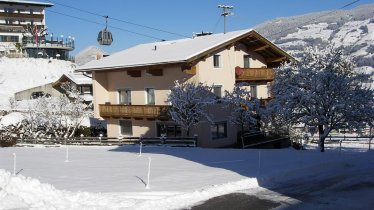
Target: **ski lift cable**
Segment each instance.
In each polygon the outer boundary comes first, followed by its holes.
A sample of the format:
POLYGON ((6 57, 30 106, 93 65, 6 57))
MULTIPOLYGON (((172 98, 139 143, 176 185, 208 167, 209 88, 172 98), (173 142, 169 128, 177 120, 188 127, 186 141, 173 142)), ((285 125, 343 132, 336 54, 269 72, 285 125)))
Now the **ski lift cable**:
POLYGON ((64 4, 49 0, 46 0, 51 3, 52 3, 65 7, 79 11, 85 13, 90 14, 95 16, 104 17, 108 17, 108 19, 114 20, 120 22, 132 25, 149 29, 157 31, 174 35, 181 37, 190 38, 190 36, 183 35, 178 33, 168 31, 161 29, 140 24, 116 18, 110 17, 89 11, 78 8, 64 4))
MULTIPOLYGON (((112 26, 105 24, 101 23, 91 20, 75 16, 59 12, 49 9, 46 10, 48 11, 57 14, 72 18, 74 18, 83 21, 88 22, 99 25, 108 27, 119 30, 130 33, 146 37, 151 38, 157 40, 163 41, 166 40, 158 37, 148 35, 141 33, 132 31, 118 27, 114 26, 112 26)), ((104 15, 103 17, 105 17, 104 15)))
MULTIPOLYGON (((291 27, 269 35, 267 36, 272 36, 291 30, 295 28, 317 20, 321 18, 336 12, 337 10, 342 9, 360 2, 360 0, 356 0, 346 4, 339 8, 325 14, 312 19, 301 23, 296 26, 291 27)), ((84 21, 93 23, 98 25, 102 25, 106 26, 104 24, 100 23, 90 20, 74 16, 66 14, 48 9, 48 11, 62 15, 69 17, 78 19, 84 21)), ((110 26, 112 28, 139 35, 154 39, 163 41, 164 39, 136 32, 117 27, 110 26)), ((105 17, 105 16, 94 13, 77 8, 74 8, 70 6, 66 5, 64 5, 64 6, 81 11, 87 13, 91 14, 96 16, 105 17)), ((250 41, 248 42, 252 43, 257 42, 262 40, 263 39, 259 39, 250 41)), ((52 3, 55 3, 54 1, 46 0, 52 3)), ((56 4, 60 4, 58 3, 56 3, 56 4)))

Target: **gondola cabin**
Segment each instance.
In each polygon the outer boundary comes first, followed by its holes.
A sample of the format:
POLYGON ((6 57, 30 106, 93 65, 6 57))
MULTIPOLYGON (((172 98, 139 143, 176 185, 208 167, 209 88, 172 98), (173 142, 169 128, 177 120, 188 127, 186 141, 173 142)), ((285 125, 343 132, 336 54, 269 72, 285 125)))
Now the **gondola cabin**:
POLYGON ((113 37, 111 32, 105 28, 105 29, 99 32, 97 40, 98 41, 100 45, 111 45, 113 41, 113 37))

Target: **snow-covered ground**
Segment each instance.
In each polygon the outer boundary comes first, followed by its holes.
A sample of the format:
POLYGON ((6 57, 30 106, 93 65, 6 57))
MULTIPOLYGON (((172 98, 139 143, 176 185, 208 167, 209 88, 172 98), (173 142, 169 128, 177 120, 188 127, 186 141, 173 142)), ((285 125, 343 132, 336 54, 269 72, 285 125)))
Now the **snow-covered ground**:
MULTIPOLYGON (((277 191, 276 185, 296 180, 303 183, 323 177, 327 174, 343 173, 346 166, 351 166, 366 175, 363 182, 373 185, 374 175, 374 153, 363 147, 345 150, 329 149, 324 154, 315 149, 311 149, 300 151, 291 149, 269 150, 212 149, 194 148, 181 148, 145 146, 140 157, 138 146, 106 147, 61 146, 57 147, 17 147, 0 149, 0 209, 178 209, 190 207, 213 197, 239 191, 257 192, 260 197, 264 188, 275 187, 272 191, 277 191), (151 158, 150 180, 148 184, 147 177, 149 158, 151 158), (16 158, 16 172, 20 171, 18 175, 12 175, 14 168, 14 153, 16 158), (145 188, 149 183, 149 189, 145 188)), ((299 200, 278 196, 276 200, 283 203, 284 199, 288 200, 290 205, 296 204, 299 200)), ((358 180, 362 177, 348 176, 343 181, 358 180)))

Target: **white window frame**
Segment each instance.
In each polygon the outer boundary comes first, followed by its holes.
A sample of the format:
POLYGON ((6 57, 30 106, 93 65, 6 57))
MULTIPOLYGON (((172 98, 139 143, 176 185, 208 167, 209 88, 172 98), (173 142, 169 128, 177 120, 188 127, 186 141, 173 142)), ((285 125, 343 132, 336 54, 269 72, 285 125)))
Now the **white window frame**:
POLYGON ((221 89, 221 94, 220 92, 221 97, 215 96, 218 98, 223 98, 224 96, 224 92, 223 85, 221 84, 214 84, 213 87, 212 91, 215 95, 214 88, 215 87, 220 87, 221 89))
POLYGON ((130 88, 120 88, 122 89, 118 89, 117 92, 118 96, 117 99, 117 101, 118 99, 117 104, 121 104, 120 101, 120 91, 122 91, 129 90, 130 92, 130 96, 131 100, 130 104, 123 104, 126 105, 132 105, 133 104, 132 101, 133 96, 132 95, 132 89, 130 88))
POLYGON ((218 54, 214 54, 212 57, 213 57, 213 67, 216 69, 222 68, 223 66, 222 55, 217 53, 218 54), (218 64, 220 65, 216 66, 215 65, 215 57, 218 56, 218 64))
POLYGON ((250 85, 250 88, 251 98, 257 98, 258 94, 258 86, 256 85, 250 85), (253 95, 252 87, 253 88, 255 92, 253 95))
POLYGON ((145 104, 148 105, 155 105, 156 103, 156 89, 153 87, 145 87, 144 91, 145 93, 145 104), (148 98, 148 94, 147 90, 149 89, 153 89, 154 91, 154 104, 149 104, 148 98))
POLYGON ((250 57, 252 56, 248 54, 244 54, 243 57, 243 68, 250 68, 251 64, 252 57, 250 57), (245 66, 245 59, 248 58, 248 67, 245 66))

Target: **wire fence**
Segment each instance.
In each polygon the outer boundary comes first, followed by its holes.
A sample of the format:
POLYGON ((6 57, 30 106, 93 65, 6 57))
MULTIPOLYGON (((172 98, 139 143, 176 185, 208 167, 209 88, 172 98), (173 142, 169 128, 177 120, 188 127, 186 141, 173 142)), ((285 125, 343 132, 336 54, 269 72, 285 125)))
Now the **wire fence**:
MULTIPOLYGON (((342 135, 344 136, 330 136, 326 137, 325 142, 324 141, 325 148, 335 149, 339 149, 340 151, 356 149, 371 150, 373 147, 373 136, 348 136, 342 135)), ((304 143, 315 144, 319 144, 319 137, 317 136, 312 136, 304 143)))
POLYGON ((24 144, 32 144, 55 145, 87 145, 100 146, 119 145, 138 144, 142 143, 144 145, 151 145, 151 144, 155 145, 157 144, 175 146, 182 146, 197 147, 197 142, 198 136, 190 137, 145 137, 139 136, 141 137, 121 137, 117 138, 105 137, 86 137, 64 138, 21 138, 17 139, 17 144, 21 145, 24 144))

